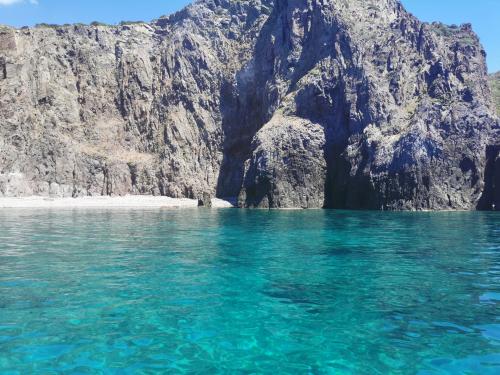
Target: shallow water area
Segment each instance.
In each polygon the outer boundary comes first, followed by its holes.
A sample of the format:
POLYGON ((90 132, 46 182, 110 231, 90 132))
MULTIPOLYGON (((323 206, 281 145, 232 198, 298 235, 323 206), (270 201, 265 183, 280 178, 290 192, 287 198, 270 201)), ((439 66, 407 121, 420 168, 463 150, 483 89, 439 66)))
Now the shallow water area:
POLYGON ((460 212, 434 213, 395 213, 316 210, 312 211, 214 210, 105 209, 23 209, 0 209, 0 374, 41 373, 212 373, 219 372, 349 374, 500 374, 500 217, 499 213, 460 212))

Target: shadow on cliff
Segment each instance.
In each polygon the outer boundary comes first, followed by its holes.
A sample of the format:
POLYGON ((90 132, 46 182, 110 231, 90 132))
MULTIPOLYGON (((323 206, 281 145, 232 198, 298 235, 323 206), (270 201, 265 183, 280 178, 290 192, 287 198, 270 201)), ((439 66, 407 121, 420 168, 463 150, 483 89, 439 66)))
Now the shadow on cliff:
POLYGON ((488 146, 486 150, 486 164, 484 178, 484 190, 477 206, 478 210, 486 211, 495 210, 500 210, 500 145, 496 145, 492 146, 488 146))
MULTIPOLYGON (((245 182, 245 163, 252 158, 252 141, 256 134, 271 118, 285 95, 295 92, 296 115, 322 125, 324 129, 326 142, 324 152, 327 168, 324 208, 345 208, 351 205, 347 202, 358 202, 360 207, 365 205, 366 192, 352 183, 350 165, 343 156, 349 136, 354 132, 361 132, 366 124, 370 123, 370 115, 367 109, 368 95, 368 84, 363 79, 361 69, 355 66, 348 36, 334 20, 324 20, 320 8, 313 8, 308 14, 309 19, 303 22, 311 25, 301 38, 297 38, 289 24, 292 12, 285 1, 277 3, 258 36, 254 51, 254 56, 237 75, 234 82, 224 82, 221 91, 221 108, 224 139, 222 165, 217 187, 217 197, 235 197, 240 195, 242 189, 246 189, 244 205, 249 206, 259 206, 266 198, 269 205, 273 207, 272 181, 245 182), (303 85, 301 79, 317 68, 320 61, 327 59, 334 61, 341 58, 350 65, 337 75, 327 71, 324 79, 317 84, 303 85), (288 82, 287 92, 278 92, 277 79, 288 82), (348 102, 347 91, 359 92, 356 102, 348 102), (290 57, 298 46, 299 42, 301 50, 297 58, 290 57), (351 115, 355 110, 359 110, 361 118, 356 119, 351 115)), ((365 164, 368 158, 365 154, 363 158, 365 164)), ((356 176, 357 181, 362 180, 362 176, 356 176)))
POLYGON ((311 36, 322 45, 331 44, 334 40, 336 45, 328 48, 316 48, 310 39, 306 44, 309 48, 303 50, 299 61, 303 62, 302 69, 296 71, 301 74, 294 79, 292 90, 299 90, 295 100, 297 115, 323 126, 325 137, 324 155, 327 169, 324 187, 324 208, 347 209, 359 209, 369 207, 377 207, 377 200, 370 181, 364 171, 370 160, 368 147, 363 141, 362 134, 367 124, 374 123, 375 119, 369 108, 370 86, 362 70, 355 62, 355 53, 351 48, 352 43, 347 32, 334 21, 331 25, 321 25, 329 31, 317 30, 311 36), (329 60, 330 66, 321 72, 322 76, 320 83, 312 82, 300 88, 296 87, 302 77, 311 71, 318 69, 318 62, 329 60), (360 153, 360 159, 354 170, 346 154, 350 136, 357 136, 360 153), (345 62, 344 67, 339 61, 345 62))
POLYGON ((216 195, 223 198, 238 197, 244 184, 245 162, 252 157, 252 141, 257 132, 270 120, 279 101, 278 91, 270 88, 269 83, 275 75, 274 61, 276 57, 272 42, 273 32, 280 14, 280 7, 275 7, 264 24, 257 39, 253 54, 254 58, 246 63, 244 67, 237 73, 234 81, 227 81, 222 84, 220 96, 221 100, 222 128, 224 137, 223 148, 223 159, 216 189, 216 195))

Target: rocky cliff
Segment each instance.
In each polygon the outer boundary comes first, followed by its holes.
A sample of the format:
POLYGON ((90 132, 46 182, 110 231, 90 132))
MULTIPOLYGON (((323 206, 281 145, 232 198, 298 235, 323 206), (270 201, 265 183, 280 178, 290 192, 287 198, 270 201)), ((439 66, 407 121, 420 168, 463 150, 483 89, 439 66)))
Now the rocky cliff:
POLYGON ((489 77, 490 85, 495 106, 496 107, 497 115, 500 115, 500 72, 496 72, 498 73, 491 74, 489 77))
POLYGON ((458 27, 423 23, 407 12, 397 0, 201 0, 177 13, 152 22, 116 26, 96 25, 42 26, 22 29, 0 28, 0 194, 6 196, 44 195, 59 196, 148 194, 196 198, 204 196, 235 197, 242 207, 316 207, 386 209, 489 209, 493 202, 498 154, 499 128, 487 80, 484 51, 469 24, 458 27))

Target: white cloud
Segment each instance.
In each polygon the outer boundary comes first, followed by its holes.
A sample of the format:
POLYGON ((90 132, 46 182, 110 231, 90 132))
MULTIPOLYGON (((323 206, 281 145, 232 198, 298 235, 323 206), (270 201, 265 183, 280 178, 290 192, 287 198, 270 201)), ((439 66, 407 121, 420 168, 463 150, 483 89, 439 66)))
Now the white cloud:
MULTIPOLYGON (((26 2, 27 1, 25 0, 0 0, 0 6, 7 6, 15 4, 20 3, 26 2)), ((28 0, 27 2, 29 2, 30 4, 34 4, 34 5, 38 4, 38 0, 28 0)))

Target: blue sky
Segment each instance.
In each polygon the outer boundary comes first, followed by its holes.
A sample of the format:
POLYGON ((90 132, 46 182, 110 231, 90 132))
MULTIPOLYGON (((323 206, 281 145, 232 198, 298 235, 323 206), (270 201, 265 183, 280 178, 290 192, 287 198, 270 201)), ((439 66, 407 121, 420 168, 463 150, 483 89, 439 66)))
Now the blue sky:
MULTIPOLYGON (((80 22, 87 23, 98 21, 109 23, 116 23, 123 20, 150 20, 165 14, 171 13, 181 8, 191 1, 185 0, 33 0, 0 0, 0 24, 7 24, 15 26, 32 25, 43 22, 60 24, 80 22)), ((424 21, 432 21, 437 20, 450 24, 472 23, 475 30, 479 35, 488 55, 488 65, 491 72, 500 70, 500 0, 401 0, 407 9, 424 21)))

